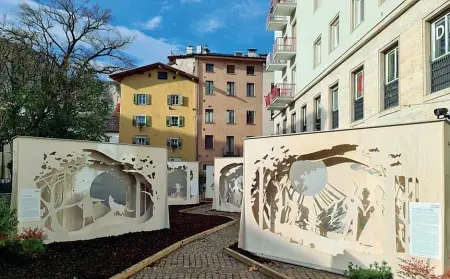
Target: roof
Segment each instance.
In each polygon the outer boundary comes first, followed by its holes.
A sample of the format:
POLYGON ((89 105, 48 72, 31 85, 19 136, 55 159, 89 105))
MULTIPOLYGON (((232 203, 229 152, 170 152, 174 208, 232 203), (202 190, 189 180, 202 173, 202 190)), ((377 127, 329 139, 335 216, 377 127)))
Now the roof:
POLYGON ((237 56, 233 54, 213 53, 194 53, 190 54, 176 55, 168 56, 169 60, 171 59, 184 58, 198 57, 199 58, 226 58, 243 60, 247 60, 260 61, 265 62, 267 54, 258 54, 261 55, 257 57, 247 56, 237 56))
POLYGON ((105 132, 116 133, 120 132, 119 131, 119 122, 120 117, 119 113, 115 112, 114 112, 109 119, 107 123, 106 129, 105 132))
POLYGON ((155 69, 164 69, 168 71, 170 71, 183 76, 187 78, 191 79, 197 82, 199 78, 195 76, 187 73, 183 71, 165 64, 160 62, 157 62, 157 63, 135 68, 128 70, 119 72, 109 75, 110 78, 118 82, 125 77, 141 73, 147 71, 155 69))

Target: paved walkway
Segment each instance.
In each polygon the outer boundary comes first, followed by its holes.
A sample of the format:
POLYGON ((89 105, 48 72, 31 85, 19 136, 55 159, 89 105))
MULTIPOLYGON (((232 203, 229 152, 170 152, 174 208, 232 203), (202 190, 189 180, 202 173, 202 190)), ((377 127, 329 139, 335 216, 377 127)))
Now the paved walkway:
MULTIPOLYGON (((229 246, 237 241, 239 233, 239 223, 234 225, 202 239, 184 246, 155 263, 152 267, 146 268, 134 276, 133 279, 260 279, 269 278, 258 271, 250 271, 248 266, 223 253, 223 249, 229 246)), ((275 262, 269 265, 276 270, 294 279, 339 279, 344 277, 314 270, 275 262)), ((209 210, 210 208, 205 207, 200 209, 197 209, 191 213, 212 214, 218 214, 209 210)), ((240 214, 228 213, 227 215, 238 217, 240 214)))

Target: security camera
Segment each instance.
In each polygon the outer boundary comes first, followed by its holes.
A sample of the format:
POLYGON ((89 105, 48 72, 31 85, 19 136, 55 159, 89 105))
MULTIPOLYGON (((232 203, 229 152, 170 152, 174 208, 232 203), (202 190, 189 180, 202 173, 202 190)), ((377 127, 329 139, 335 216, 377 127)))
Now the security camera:
POLYGON ((445 118, 450 119, 450 114, 449 116, 448 109, 446 108, 438 108, 434 110, 434 113, 438 120, 439 119, 443 119, 445 118))

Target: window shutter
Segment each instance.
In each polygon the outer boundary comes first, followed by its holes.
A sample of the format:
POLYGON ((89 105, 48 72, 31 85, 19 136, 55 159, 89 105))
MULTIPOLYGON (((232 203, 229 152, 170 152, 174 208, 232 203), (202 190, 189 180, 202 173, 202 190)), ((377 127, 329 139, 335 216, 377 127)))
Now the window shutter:
POLYGON ((171 95, 168 95, 167 99, 167 103, 168 105, 172 105, 171 100, 172 100, 171 95))
POLYGON ((146 94, 146 104, 149 105, 151 104, 151 95, 150 94, 146 94))
POLYGON ((166 126, 169 127, 171 126, 170 119, 171 119, 170 116, 166 116, 166 126))
POLYGON ((132 122, 132 126, 136 127, 137 121, 137 116, 133 116, 132 122))
POLYGON ((183 96, 182 95, 178 95, 179 106, 180 104, 182 107, 183 103, 183 96))
POLYGON ((146 127, 151 127, 151 117, 150 116, 146 116, 146 127))
POLYGON ((171 140, 169 137, 167 140, 167 147, 170 147, 171 140))
POLYGON ((184 127, 185 123, 185 117, 184 116, 180 116, 179 119, 179 127, 184 127))
POLYGON ((180 137, 178 140, 178 148, 180 148, 181 150, 182 146, 182 140, 180 137))
POLYGON ((137 105, 138 103, 138 94, 134 94, 134 104, 137 105))
POLYGON ((146 138, 145 143, 147 145, 151 144, 150 143, 149 138, 146 138))
POLYGON ((137 137, 132 137, 132 144, 136 144, 136 140, 137 142, 136 138, 137 137))

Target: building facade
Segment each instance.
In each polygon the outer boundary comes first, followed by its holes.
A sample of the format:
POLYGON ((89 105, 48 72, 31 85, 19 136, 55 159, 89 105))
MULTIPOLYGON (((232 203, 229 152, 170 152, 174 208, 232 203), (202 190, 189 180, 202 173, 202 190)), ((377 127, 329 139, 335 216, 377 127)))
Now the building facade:
MULTIPOLYGON (((266 106, 263 97, 262 102, 262 135, 265 136, 273 135, 274 134, 273 121, 272 117, 274 112, 266 109, 266 106)), ((272 71, 268 71, 264 69, 263 76, 263 93, 266 92, 270 92, 274 84, 274 72, 272 71)))
POLYGON ((156 63, 149 65, 114 74, 109 77, 121 84, 121 95, 119 139, 120 143, 128 143, 159 146, 165 146, 169 147, 168 160, 173 161, 197 161, 197 81, 197 77, 161 63, 156 63))
POLYGON ((195 54, 192 47, 187 47, 185 54, 169 56, 169 65, 199 77, 198 96, 199 96, 197 125, 198 129, 198 159, 203 170, 208 165, 214 165, 214 157, 242 157, 243 139, 245 137, 262 135, 263 119, 263 109, 261 105, 263 101, 263 77, 265 57, 257 54, 255 49, 250 49, 247 54, 236 52, 232 54, 213 54, 199 45, 195 54))
POLYGON ((275 41, 272 52, 267 59, 267 69, 274 72, 275 85, 265 97, 266 108, 274 112, 274 129, 277 134, 369 126, 431 120, 436 118, 433 112, 435 108, 448 108, 450 103, 450 33, 448 24, 450 17, 450 1, 436 0, 379 0, 375 1, 351 0, 322 1, 318 0, 299 1, 293 0, 272 0, 267 18, 267 29, 275 32, 275 41))

